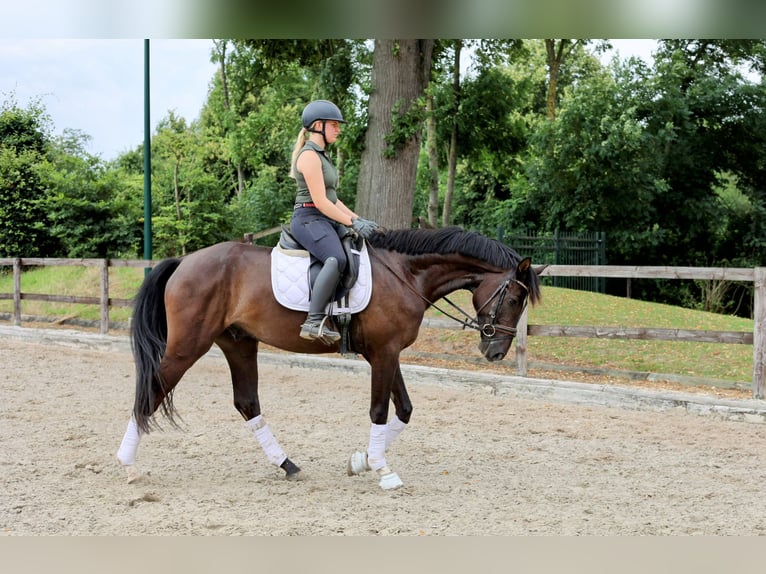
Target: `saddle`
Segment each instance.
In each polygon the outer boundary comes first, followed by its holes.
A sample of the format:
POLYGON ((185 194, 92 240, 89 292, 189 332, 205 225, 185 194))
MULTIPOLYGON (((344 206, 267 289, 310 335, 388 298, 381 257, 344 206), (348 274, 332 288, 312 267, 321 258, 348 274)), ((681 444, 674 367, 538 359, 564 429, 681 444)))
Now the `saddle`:
MULTIPOLYGON (((338 227, 336 229, 347 259, 347 265, 339 281, 333 300, 337 302, 346 297, 351 289, 356 283, 359 277, 360 261, 360 253, 364 246, 364 240, 346 227, 338 227)), ((282 224, 278 245, 281 249, 289 251, 304 251, 308 253, 292 234, 286 225, 282 224)), ((309 253, 310 260, 309 271, 309 285, 312 287, 322 266, 322 262, 309 253)))
MULTIPOLYGON (((338 231, 347 259, 347 267, 340 279, 336 291, 326 312, 332 317, 342 335, 340 346, 340 353, 345 355, 351 352, 350 326, 353 315, 365 309, 371 297, 372 287, 372 279, 369 253, 363 240, 349 230, 343 228, 338 231)), ((283 224, 279 242, 271 252, 271 274, 272 290, 278 303, 287 308, 298 311, 308 311, 311 288, 323 264, 311 255, 295 238, 283 224)))

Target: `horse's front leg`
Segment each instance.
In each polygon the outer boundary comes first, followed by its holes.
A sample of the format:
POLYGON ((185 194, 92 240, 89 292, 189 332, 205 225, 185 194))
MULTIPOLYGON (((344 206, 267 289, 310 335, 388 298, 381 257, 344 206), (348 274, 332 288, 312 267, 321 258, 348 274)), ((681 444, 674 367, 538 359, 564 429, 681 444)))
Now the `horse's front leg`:
POLYGON ((412 406, 405 387, 398 360, 390 358, 386 360, 371 362, 372 372, 371 385, 372 389, 370 410, 371 424, 369 442, 366 452, 355 452, 350 458, 347 471, 349 475, 357 475, 369 470, 375 471, 380 479, 379 486, 386 490, 399 488, 404 485, 398 474, 390 469, 385 454, 392 443, 405 428, 411 416, 412 406), (395 416, 388 421, 389 399, 393 399, 396 410, 395 416))

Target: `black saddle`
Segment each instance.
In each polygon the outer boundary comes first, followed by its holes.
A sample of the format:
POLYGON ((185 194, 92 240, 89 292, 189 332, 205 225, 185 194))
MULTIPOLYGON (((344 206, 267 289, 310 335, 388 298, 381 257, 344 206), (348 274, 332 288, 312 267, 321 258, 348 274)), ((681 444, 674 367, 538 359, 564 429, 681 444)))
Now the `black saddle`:
MULTIPOLYGON (((351 230, 343 226, 337 226, 336 230, 341 241, 347 260, 347 266, 340 279, 333 300, 337 302, 347 295, 358 279, 360 263, 360 251, 364 244, 364 240, 351 230)), ((282 249, 307 251, 303 245, 298 242, 286 225, 282 223, 279 244, 282 249)), ((310 286, 313 286, 315 279, 322 267, 322 262, 310 254, 309 276, 310 286)))

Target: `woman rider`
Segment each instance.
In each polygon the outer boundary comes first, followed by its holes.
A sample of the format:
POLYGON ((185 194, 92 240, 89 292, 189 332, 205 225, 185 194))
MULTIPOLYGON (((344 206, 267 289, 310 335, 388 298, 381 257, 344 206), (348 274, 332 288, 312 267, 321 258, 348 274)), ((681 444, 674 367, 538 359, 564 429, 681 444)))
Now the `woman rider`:
POLYGON ((292 156, 291 173, 297 184, 296 202, 290 225, 290 229, 295 238, 315 257, 323 264, 312 289, 308 317, 301 327, 300 336, 305 339, 321 341, 328 345, 340 341, 341 335, 327 326, 326 308, 346 267, 347 261, 336 229, 341 225, 352 227, 360 236, 366 239, 379 227, 377 223, 361 218, 338 199, 336 192, 338 174, 326 151, 326 147, 336 141, 340 132, 340 124, 345 122, 338 107, 331 102, 324 100, 314 100, 306 106, 302 114, 302 128, 297 139, 292 156))

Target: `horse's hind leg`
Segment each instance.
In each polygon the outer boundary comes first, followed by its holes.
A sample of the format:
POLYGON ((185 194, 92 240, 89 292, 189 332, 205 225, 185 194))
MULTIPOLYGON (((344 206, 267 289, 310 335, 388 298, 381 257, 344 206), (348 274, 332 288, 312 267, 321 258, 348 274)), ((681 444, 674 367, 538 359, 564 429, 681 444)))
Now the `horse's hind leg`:
MULTIPOLYGON (((171 394, 173 390, 183 375, 196 361, 205 352, 202 344, 198 351, 190 354, 182 355, 170 352, 163 357, 160 363, 160 376, 163 382, 162 386, 158 387, 154 399, 152 412, 156 411, 162 403, 164 397, 171 394)), ((138 469, 135 464, 138 449, 143 433, 136 422, 135 416, 131 416, 116 456, 117 460, 121 464, 127 475, 127 482, 132 483, 141 479, 144 475, 138 469)))
POLYGON ((258 394, 258 369, 257 362, 258 340, 243 334, 234 334, 227 332, 216 341, 224 353, 231 372, 235 407, 245 420, 247 428, 251 431, 260 444, 270 463, 281 468, 285 471, 287 480, 298 480, 301 476, 301 470, 286 455, 262 415, 258 394))

